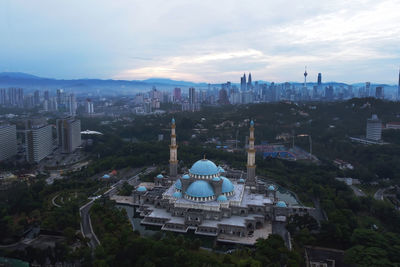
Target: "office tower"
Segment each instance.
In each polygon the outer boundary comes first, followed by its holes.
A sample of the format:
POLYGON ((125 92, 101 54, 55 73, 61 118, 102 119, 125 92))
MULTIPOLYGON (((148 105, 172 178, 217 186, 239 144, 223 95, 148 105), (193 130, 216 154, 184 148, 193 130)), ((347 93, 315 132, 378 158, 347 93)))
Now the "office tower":
POLYGON ((91 99, 87 99, 86 102, 86 113, 89 114, 94 114, 94 110, 93 101, 92 103, 91 99))
POLYGON ((313 87, 312 96, 313 100, 314 99, 318 98, 318 87, 319 86, 315 85, 313 87))
POLYGON ((174 88, 174 90, 173 97, 174 97, 173 101, 176 102, 181 101, 181 88, 174 88))
POLYGON ((57 89, 57 102, 59 105, 64 104, 64 93, 63 89, 57 89))
POLYGON ((40 94, 39 90, 35 90, 34 93, 34 97, 33 102, 34 100, 34 105, 37 106, 40 104, 40 94))
POLYGON ((6 89, 2 88, 1 90, 0 88, 0 105, 5 105, 7 102, 7 96, 6 89))
POLYGON ((227 91, 225 89, 221 89, 219 92, 219 96, 218 103, 222 105, 226 105, 230 103, 229 102, 227 91))
POLYGON ((320 88, 322 84, 322 74, 320 73, 318 73, 318 77, 317 81, 318 85, 318 88, 320 88))
POLYGON ((383 88, 382 86, 378 86, 377 88, 376 86, 375 93, 375 97, 379 99, 383 99, 384 97, 383 88))
POLYGON ((306 88, 307 87, 307 83, 306 78, 308 74, 306 70, 306 66, 305 68, 304 77, 304 87, 306 88))
POLYGON ((71 116, 75 116, 76 114, 76 110, 77 106, 76 101, 74 94, 70 94, 68 97, 68 107, 69 115, 71 116))
POLYGON ((372 140, 376 141, 380 141, 381 139, 382 128, 382 124, 381 120, 379 120, 377 115, 375 114, 374 113, 370 119, 367 119, 366 138, 372 140))
POLYGON ((56 111, 58 111, 58 106, 57 99, 56 97, 52 97, 51 99, 50 97, 49 106, 49 110, 56 111))
POLYGON ((44 100, 45 100, 49 101, 50 99, 49 91, 45 90, 47 91, 44 91, 44 100))
POLYGON ((252 90, 253 86, 252 84, 252 80, 251 73, 249 73, 248 81, 247 86, 247 90, 252 90))
POLYGON ((16 126, 14 125, 0 125, 0 161, 6 160, 7 159, 17 154, 17 143, 16 126))
POLYGON ((195 88, 191 87, 189 89, 189 104, 194 105, 196 102, 196 93, 195 88))
POLYGON ((371 83, 370 82, 366 82, 365 89, 365 96, 367 97, 371 96, 370 87, 371 83))
POLYGON ((25 133, 26 151, 26 157, 27 161, 33 163, 37 163, 52 153, 53 138, 52 137, 52 129, 51 125, 32 125, 28 123, 27 129, 25 133))
POLYGON ((333 100, 334 96, 334 93, 333 86, 329 85, 331 86, 326 87, 325 90, 325 97, 329 102, 329 100, 333 100))
POLYGON ((73 153, 81 144, 81 124, 80 120, 70 117, 65 118, 56 120, 57 132, 57 136, 58 146, 61 147, 61 153, 73 153))
POLYGON ((242 78, 241 76, 241 88, 240 86, 241 91, 245 91, 247 90, 246 77, 245 72, 242 78))
POLYGON ((49 112, 49 101, 48 100, 44 100, 43 103, 43 110, 47 112, 48 110, 49 112))

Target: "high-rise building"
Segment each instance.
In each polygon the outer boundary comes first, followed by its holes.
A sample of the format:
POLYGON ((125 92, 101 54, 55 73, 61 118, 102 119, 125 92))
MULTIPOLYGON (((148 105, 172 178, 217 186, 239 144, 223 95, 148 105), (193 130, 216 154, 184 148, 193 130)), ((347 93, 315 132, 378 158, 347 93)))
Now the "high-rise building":
POLYGON ((73 153, 81 144, 81 124, 80 120, 70 117, 66 118, 56 120, 57 130, 57 138, 58 144, 61 148, 61 153, 73 153))
POLYGON ((5 160, 17 154, 17 143, 16 126, 14 125, 0 125, 0 161, 5 160))
POLYGON ((74 94, 70 94, 68 97, 68 108, 69 114, 70 116, 74 116, 76 115, 76 111, 77 105, 76 100, 74 94))
POLYGON ((318 79, 317 80, 318 88, 320 88, 322 84, 322 74, 320 73, 318 73, 318 79))
POLYGON ((0 105, 6 105, 7 101, 7 96, 6 89, 2 88, 1 90, 0 88, 0 105))
POLYGON ((181 101, 181 88, 174 88, 174 92, 173 95, 174 99, 173 100, 174 102, 178 102, 181 101))
POLYGON ((378 86, 377 88, 376 86, 375 97, 379 99, 383 99, 384 97, 383 87, 382 86, 378 86))
POLYGON ((195 104, 196 102, 196 92, 194 87, 190 87, 189 90, 189 104, 195 104))
POLYGON ((248 81, 247 86, 247 90, 252 90, 253 86, 252 84, 252 80, 251 73, 249 73, 248 81))
POLYGON ((241 76, 241 88, 240 86, 241 91, 246 91, 247 89, 246 77, 245 72, 242 78, 241 76))
POLYGON ((45 100, 49 101, 50 99, 49 91, 45 90, 47 91, 44 91, 44 100, 45 100))
POLYGON ((371 84, 370 82, 366 82, 365 89, 365 96, 367 97, 371 96, 370 88, 371 84))
POLYGON ((376 141, 380 141, 381 139, 382 128, 382 124, 381 120, 379 120, 377 115, 375 114, 374 113, 370 119, 367 119, 366 138, 367 139, 376 141))
POLYGON ((35 90, 34 93, 34 105, 36 106, 40 105, 40 92, 39 90, 35 90))
POLYGON ((92 101, 90 100, 92 99, 87 99, 86 102, 86 113, 89 114, 94 114, 94 106, 92 101))
POLYGON ((226 90, 222 88, 219 92, 219 96, 218 103, 222 105, 226 105, 230 103, 229 102, 228 95, 226 90))
POLYGON ((25 133, 26 151, 26 157, 27 161, 33 163, 37 163, 52 153, 53 138, 52 137, 52 129, 51 125, 29 125, 25 133))

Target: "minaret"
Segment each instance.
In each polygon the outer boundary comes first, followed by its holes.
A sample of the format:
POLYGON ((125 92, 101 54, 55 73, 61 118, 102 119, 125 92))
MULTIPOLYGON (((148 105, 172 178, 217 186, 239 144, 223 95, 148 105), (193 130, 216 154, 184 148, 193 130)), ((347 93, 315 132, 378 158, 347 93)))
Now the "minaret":
POLYGON ((175 129, 176 127, 174 118, 172 118, 171 125, 171 136, 170 155, 170 161, 169 159, 170 167, 170 176, 171 178, 175 178, 177 175, 177 167, 178 163, 177 156, 177 147, 178 147, 176 143, 176 134, 175 129))
POLYGON ((255 187, 256 183, 255 178, 255 171, 256 167, 255 162, 255 153, 256 151, 254 145, 255 138, 254 137, 254 122, 255 121, 251 120, 250 125, 250 132, 248 152, 247 163, 247 174, 246 185, 251 187, 255 187))
POLYGON ((306 78, 308 74, 306 69, 306 65, 305 67, 304 78, 304 87, 306 88, 307 87, 307 83, 306 78))
POLYGON ((399 73, 398 88, 398 101, 400 101, 400 70, 399 68, 399 73))

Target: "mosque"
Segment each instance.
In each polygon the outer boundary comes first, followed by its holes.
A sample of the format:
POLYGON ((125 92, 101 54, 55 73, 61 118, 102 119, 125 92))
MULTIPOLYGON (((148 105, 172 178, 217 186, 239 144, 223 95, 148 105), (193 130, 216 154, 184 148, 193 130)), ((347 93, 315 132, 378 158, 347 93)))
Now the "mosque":
POLYGON ((272 224, 277 221, 284 222, 289 215, 296 214, 306 214, 314 209, 302 206, 291 206, 277 198, 275 185, 269 185, 257 179, 256 173, 254 139, 254 122, 250 121, 250 133, 247 154, 247 174, 245 178, 235 175, 234 171, 227 171, 204 157, 193 164, 186 174, 178 174, 178 164, 175 119, 171 120, 171 138, 169 168, 169 175, 158 174, 154 179, 154 185, 150 186, 140 185, 134 190, 133 197, 134 202, 143 218, 140 224, 158 226, 163 230, 185 233, 193 229, 195 234, 213 236, 219 239, 236 243, 254 243, 257 238, 262 237, 266 238, 272 231, 272 224))

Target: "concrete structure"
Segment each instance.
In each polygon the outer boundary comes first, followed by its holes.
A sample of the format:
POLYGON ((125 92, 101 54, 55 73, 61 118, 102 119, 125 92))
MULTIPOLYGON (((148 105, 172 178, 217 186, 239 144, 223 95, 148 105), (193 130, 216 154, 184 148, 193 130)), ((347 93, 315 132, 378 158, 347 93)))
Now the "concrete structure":
POLYGON ((176 126, 175 123, 175 119, 173 118, 171 122, 171 137, 170 154, 170 158, 169 163, 170 167, 170 171, 169 173, 171 177, 176 177, 177 175, 177 167, 178 163, 177 156, 177 149, 178 147, 176 141, 176 134, 175 130, 176 126))
POLYGON ((371 118, 367 120, 366 137, 366 139, 375 141, 379 141, 381 140, 382 128, 382 122, 379 120, 377 115, 375 114, 373 114, 371 118))
POLYGON ((59 119, 56 121, 57 129, 58 146, 60 146, 62 153, 70 153, 74 152, 76 148, 80 146, 82 142, 81 139, 81 125, 80 120, 70 117, 62 119, 59 119))
POLYGON ((255 138, 254 137, 254 122, 253 119, 250 123, 250 129, 249 144, 247 152, 248 156, 247 157, 247 175, 246 186, 247 186, 251 189, 255 189, 256 183, 255 176, 255 171, 256 167, 255 162, 255 157, 256 151, 254 145, 255 138))
POLYGON ((16 126, 14 125, 0 125, 0 161, 5 160, 14 156, 17 154, 17 143, 16 126))
MULTIPOLYGON (((195 162, 186 174, 173 176, 168 176, 160 174, 154 177, 154 184, 139 184, 133 192, 133 203, 143 218, 141 224, 152 226, 160 226, 162 230, 186 233, 191 229, 196 234, 216 237, 220 241, 245 244, 254 244, 257 238, 267 238, 272 232, 272 221, 285 221, 287 217, 293 214, 308 214, 314 209, 301 206, 290 206, 283 201, 278 199, 275 186, 258 180, 255 176, 248 176, 252 180, 249 184, 242 177, 241 171, 228 177, 224 169, 204 157, 204 158, 195 162)), ((175 170, 171 163, 176 162, 175 120, 172 120, 172 128, 170 152, 170 172, 175 170)), ((251 128, 248 166, 254 167, 254 123, 251 123, 251 128)))
POLYGON ((27 161, 33 163, 37 163, 52 153, 53 140, 52 133, 52 129, 51 125, 32 125, 28 127, 25 133, 26 151, 26 157, 27 161))

